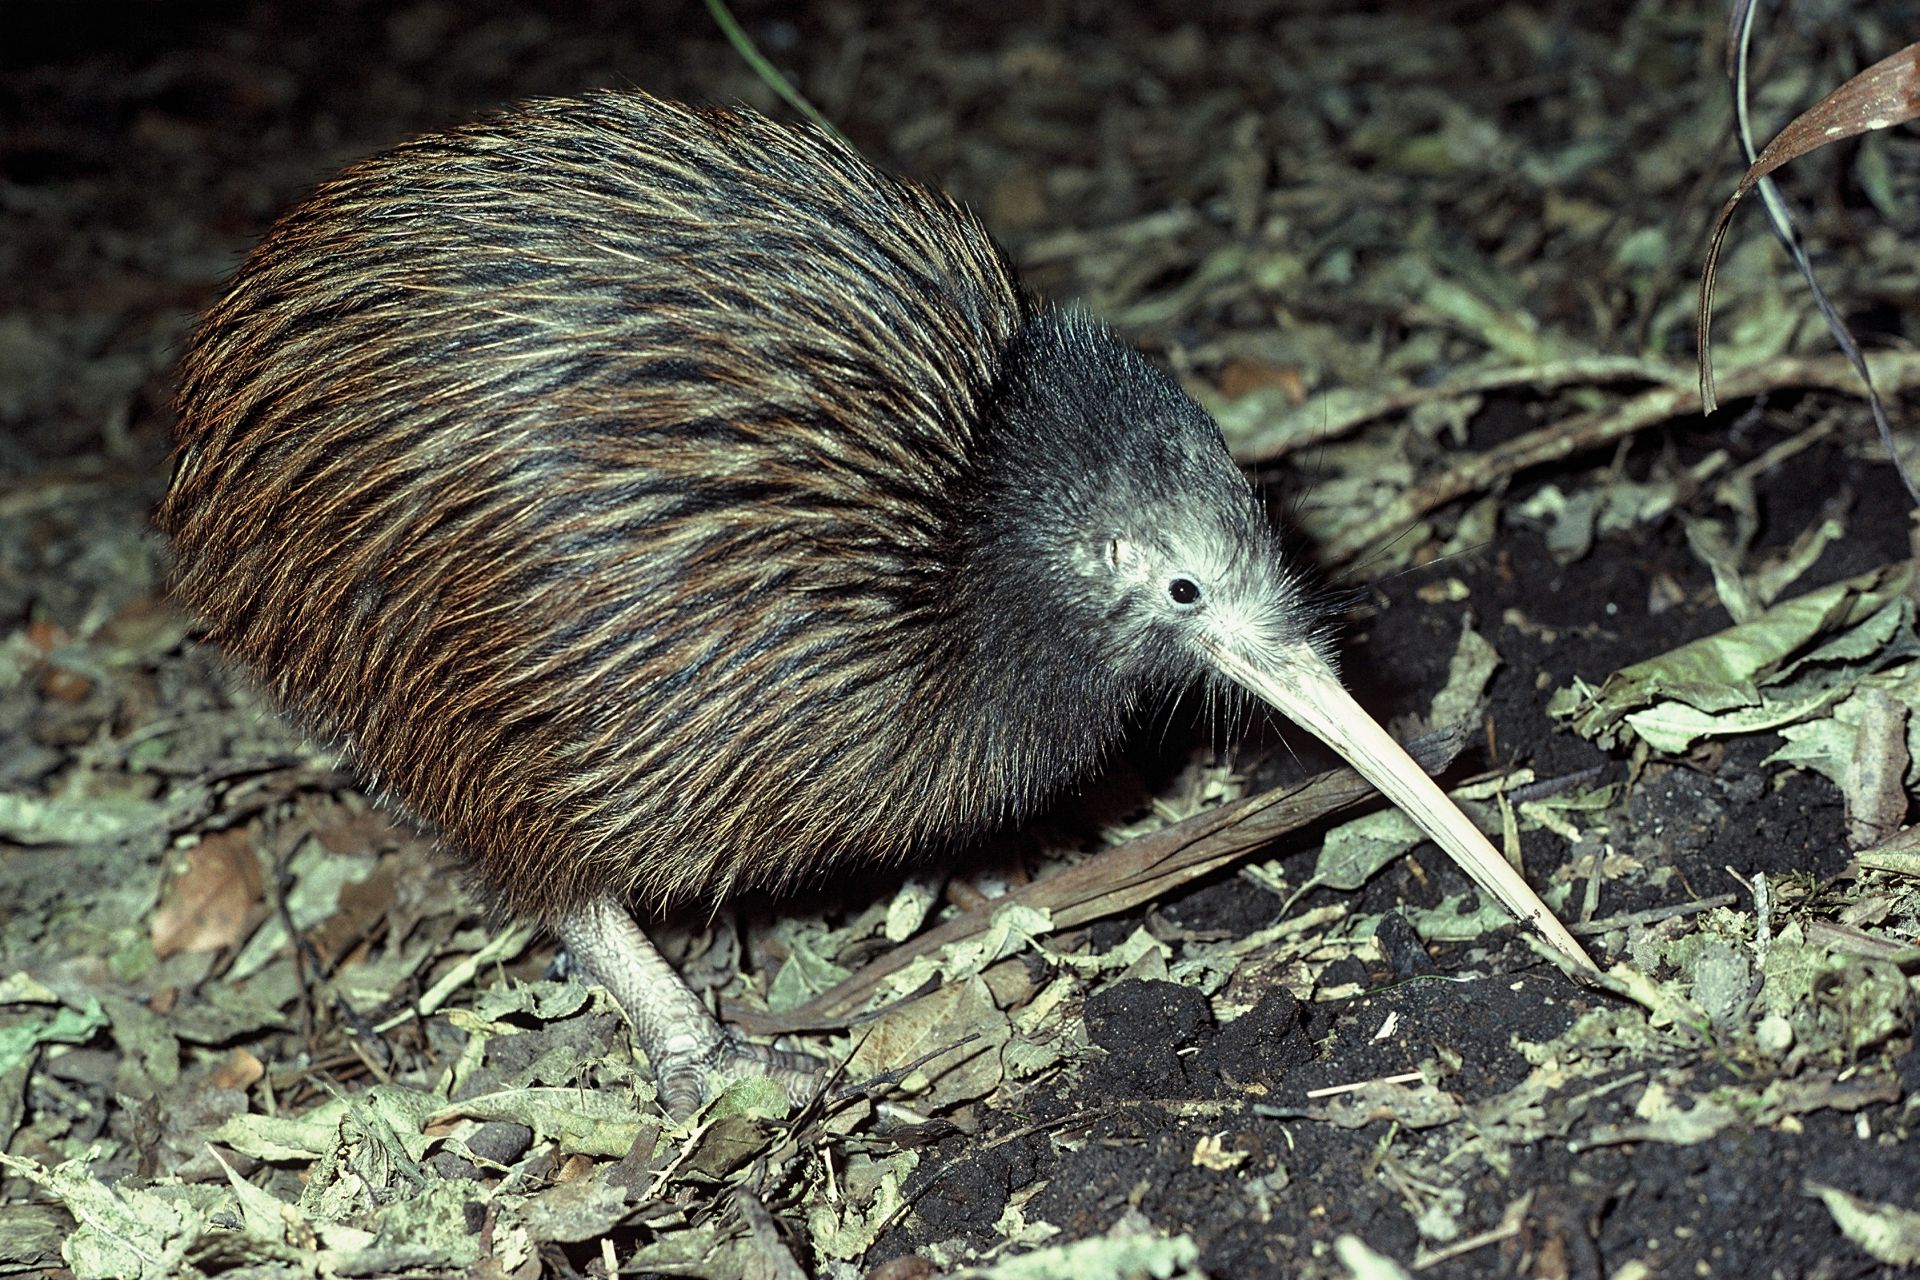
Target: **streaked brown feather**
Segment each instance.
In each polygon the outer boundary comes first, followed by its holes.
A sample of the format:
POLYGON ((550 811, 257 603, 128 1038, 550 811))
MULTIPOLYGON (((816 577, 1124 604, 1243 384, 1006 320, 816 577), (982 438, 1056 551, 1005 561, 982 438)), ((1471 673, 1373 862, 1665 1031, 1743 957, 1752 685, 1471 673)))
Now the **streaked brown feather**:
POLYGON ((369 779, 442 831, 514 910, 549 918, 610 889, 652 906, 718 897, 748 883, 781 885, 840 856, 886 860, 1026 812, 1111 737, 1126 697, 1105 695, 1092 725, 1061 738, 1041 700, 1025 707, 964 563, 966 494, 981 484, 979 427, 1009 343, 1036 312, 980 224, 947 198, 883 175, 818 133, 628 93, 528 104, 492 121, 404 145, 345 172, 280 221, 193 337, 184 365, 177 475, 159 517, 177 550, 177 589, 224 646, 315 729, 344 743, 369 779))

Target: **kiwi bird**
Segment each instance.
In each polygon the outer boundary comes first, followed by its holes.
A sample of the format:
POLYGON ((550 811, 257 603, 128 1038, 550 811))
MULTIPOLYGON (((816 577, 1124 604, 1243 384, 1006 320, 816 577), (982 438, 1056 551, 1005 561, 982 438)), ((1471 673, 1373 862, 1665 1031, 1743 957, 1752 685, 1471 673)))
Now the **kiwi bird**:
POLYGON ((1492 891, 1572 957, 1581 951, 1472 825, 1342 690, 1320 648, 1314 614, 1213 421, 1169 379, 1095 321, 1028 294, 980 222, 947 197, 880 172, 828 135, 743 112, 687 108, 630 91, 527 103, 476 124, 405 143, 328 181, 271 228, 196 331, 183 361, 174 477, 158 517, 174 548, 176 593, 305 727, 342 747, 368 784, 432 829, 504 909, 545 923, 624 1005, 672 1111, 691 1111, 717 1068, 794 1074, 796 1064, 725 1031, 651 946, 632 915, 820 877, 837 864, 889 862, 1017 822, 1102 760, 1139 702, 1209 675, 1249 689, 1337 748, 1492 891))

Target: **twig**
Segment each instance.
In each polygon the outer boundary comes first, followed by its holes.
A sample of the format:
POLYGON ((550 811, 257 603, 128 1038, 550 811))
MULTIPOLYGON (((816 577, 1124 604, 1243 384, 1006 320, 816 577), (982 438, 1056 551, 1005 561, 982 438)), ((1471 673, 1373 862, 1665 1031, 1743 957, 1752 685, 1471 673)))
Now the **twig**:
MULTIPOLYGON (((1281 836, 1377 793, 1351 770, 1336 768, 1292 789, 1271 791, 1216 809, 1113 848, 967 911, 886 954, 826 992, 783 1014, 727 1009, 728 1018, 752 1034, 765 1035, 843 1027, 887 978, 918 958, 986 931, 997 913, 1014 904, 1049 911, 1052 931, 1059 932, 1139 905, 1220 868, 1281 836)), ((1464 742, 1458 732, 1432 735, 1410 749, 1430 772, 1445 768, 1464 742)))
POLYGON ((1583 922, 1567 924, 1569 931, 1578 935, 1594 935, 1680 916, 1695 914, 1716 908, 1731 905, 1737 901, 1737 895, 1731 893, 1583 922))
MULTIPOLYGON (((1322 549, 1325 564, 1345 564, 1395 537, 1427 513, 1464 495, 1487 491, 1519 472, 1621 440, 1642 430, 1701 411, 1698 388, 1663 385, 1609 409, 1582 414, 1524 434, 1483 453, 1468 457, 1407 491, 1370 519, 1351 526, 1322 549)), ((1738 369, 1721 380, 1725 400, 1739 400, 1781 388, 1818 388, 1852 394, 1857 377, 1845 356, 1825 356, 1774 360, 1738 369)), ((1891 394, 1920 387, 1920 353, 1891 352, 1874 355, 1871 361, 1878 384, 1891 394)))
POLYGON ((734 1193, 733 1204, 748 1227, 759 1255, 760 1266, 758 1274, 772 1280, 805 1280, 805 1273, 782 1238, 775 1220, 758 1198, 743 1188, 734 1193))
POLYGON ((1317 445, 1345 435, 1372 421, 1430 404, 1460 400, 1493 391, 1522 388, 1540 393, 1566 386, 1584 386, 1624 382, 1643 382, 1685 388, 1692 380, 1686 371, 1664 362, 1628 357, 1590 355, 1542 365, 1506 366, 1458 377, 1439 385, 1398 388, 1382 392, 1351 395, 1337 393, 1315 397, 1262 429, 1237 440, 1236 457, 1245 465, 1272 462, 1300 448, 1317 445))

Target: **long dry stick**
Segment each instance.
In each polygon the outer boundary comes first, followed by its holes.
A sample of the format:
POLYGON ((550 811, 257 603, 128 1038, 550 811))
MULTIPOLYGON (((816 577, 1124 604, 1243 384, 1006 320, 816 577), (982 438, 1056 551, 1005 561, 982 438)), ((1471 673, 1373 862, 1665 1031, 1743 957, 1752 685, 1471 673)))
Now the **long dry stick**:
MULTIPOLYGON (((1408 489, 1371 519, 1351 526, 1320 549, 1328 565, 1344 564, 1394 539, 1423 515, 1456 498, 1490 489, 1521 471, 1605 445, 1676 418, 1702 412, 1698 387, 1670 385, 1652 389, 1610 408, 1577 415, 1524 434, 1482 453, 1468 456, 1441 473, 1408 489)), ((1719 382, 1723 400, 1739 400, 1786 388, 1816 388, 1853 393, 1859 378, 1846 358, 1838 355, 1773 360, 1735 370, 1719 382)), ((1903 392, 1920 386, 1920 352, 1877 353, 1870 361, 1876 384, 1889 392, 1903 392)))
MULTIPOLYGON (((996 913, 1014 904, 1048 910, 1056 932, 1137 906, 1258 850, 1277 838, 1378 793, 1350 769, 1340 768, 1315 776, 1295 788, 1272 790, 1220 807, 1113 848, 965 912, 889 952, 829 990, 798 1007, 777 1015, 730 1008, 726 1017, 751 1033, 766 1035, 845 1026, 889 977, 917 958, 986 931, 996 913)), ((1407 749, 1431 773, 1445 768, 1463 746, 1466 736, 1457 729, 1432 733, 1407 749)))

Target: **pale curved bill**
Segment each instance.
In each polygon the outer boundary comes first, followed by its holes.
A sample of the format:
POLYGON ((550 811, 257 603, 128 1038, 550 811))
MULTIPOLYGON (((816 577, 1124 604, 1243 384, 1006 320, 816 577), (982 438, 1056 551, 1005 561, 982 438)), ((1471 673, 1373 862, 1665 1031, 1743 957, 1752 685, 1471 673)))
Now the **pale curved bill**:
POLYGON ((1594 962, 1551 911, 1472 823, 1392 737, 1351 697, 1325 662, 1308 646, 1301 644, 1271 655, 1272 670, 1258 668, 1245 656, 1209 643, 1206 654, 1220 672, 1265 700, 1336 750, 1364 777, 1408 815, 1476 882, 1568 959, 1591 971, 1594 962))

